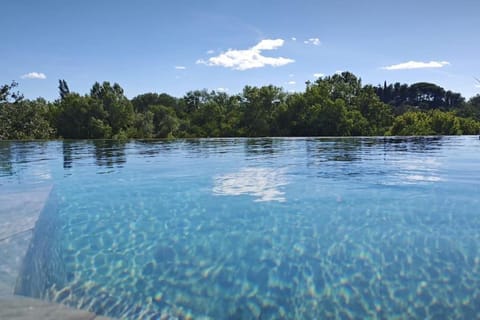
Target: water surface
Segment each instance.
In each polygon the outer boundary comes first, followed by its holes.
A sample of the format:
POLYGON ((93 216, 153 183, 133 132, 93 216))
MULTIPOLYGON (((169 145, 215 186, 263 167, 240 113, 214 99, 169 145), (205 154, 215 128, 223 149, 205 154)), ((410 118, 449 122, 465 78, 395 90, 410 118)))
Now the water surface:
POLYGON ((476 136, 423 138, 267 139, 206 139, 171 141, 136 141, 127 143, 110 141, 4 142, 0 144, 0 192, 15 192, 53 183, 53 191, 39 222, 23 274, 17 287, 17 293, 45 298, 110 316, 134 319, 181 318, 244 319, 383 319, 387 318, 472 319, 480 317, 480 196, 480 142, 476 136))

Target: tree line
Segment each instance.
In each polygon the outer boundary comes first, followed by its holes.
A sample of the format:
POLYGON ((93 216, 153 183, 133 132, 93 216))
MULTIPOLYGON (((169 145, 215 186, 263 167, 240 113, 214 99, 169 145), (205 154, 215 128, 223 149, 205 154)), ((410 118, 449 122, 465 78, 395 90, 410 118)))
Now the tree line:
POLYGON ((41 98, 33 100, 24 99, 15 82, 0 86, 0 139, 48 139, 52 138, 75 139, 183 138, 204 137, 253 137, 276 136, 371 136, 394 135, 449 135, 476 134, 480 132, 480 94, 467 101, 461 94, 450 91, 431 83, 400 84, 362 85, 361 79, 349 72, 319 78, 313 82, 307 82, 304 92, 287 93, 282 88, 270 85, 261 87, 245 86, 241 93, 233 95, 222 92, 199 90, 187 92, 183 97, 177 98, 165 93, 145 93, 128 100, 119 84, 106 82, 94 84, 87 95, 70 91, 66 80, 59 80, 59 98, 51 103, 41 98))

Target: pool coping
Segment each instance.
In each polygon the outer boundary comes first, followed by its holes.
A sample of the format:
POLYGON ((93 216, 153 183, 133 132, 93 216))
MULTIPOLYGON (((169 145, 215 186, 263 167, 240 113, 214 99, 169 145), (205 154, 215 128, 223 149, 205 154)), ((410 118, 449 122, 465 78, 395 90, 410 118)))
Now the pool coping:
POLYGON ((0 319, 17 320, 34 320, 32 319, 53 320, 61 319, 70 320, 107 320, 112 318, 100 316, 86 310, 74 309, 64 305, 33 298, 13 295, 9 296, 0 296, 0 319))

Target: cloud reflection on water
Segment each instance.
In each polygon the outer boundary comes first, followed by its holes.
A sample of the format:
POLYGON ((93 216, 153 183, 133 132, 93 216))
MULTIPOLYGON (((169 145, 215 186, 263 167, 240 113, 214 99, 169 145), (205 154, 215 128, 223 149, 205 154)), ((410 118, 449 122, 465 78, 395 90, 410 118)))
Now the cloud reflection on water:
POLYGON ((216 195, 231 195, 235 196, 242 195, 250 195, 256 197, 255 202, 260 202, 275 201, 282 202, 286 201, 285 192, 279 189, 283 186, 287 185, 284 169, 262 168, 244 168, 237 172, 221 175, 214 178, 214 182, 213 193, 216 195))
POLYGON ((441 182, 446 180, 441 176, 441 162, 435 159, 431 158, 423 158, 421 159, 406 159, 398 160, 394 162, 395 166, 399 168, 399 172, 395 176, 395 183, 390 184, 407 184, 430 183, 441 182))

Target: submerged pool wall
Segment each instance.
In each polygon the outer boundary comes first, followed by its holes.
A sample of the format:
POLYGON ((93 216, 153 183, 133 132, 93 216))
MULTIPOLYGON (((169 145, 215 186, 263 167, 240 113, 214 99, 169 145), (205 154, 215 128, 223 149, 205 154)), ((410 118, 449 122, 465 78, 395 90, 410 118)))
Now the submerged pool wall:
POLYGON ((61 286, 66 282, 66 278, 65 265, 62 258, 62 249, 59 244, 55 239, 59 227, 58 206, 58 199, 53 188, 35 226, 32 239, 23 262, 19 275, 17 279, 14 294, 45 299, 49 288, 61 286))

